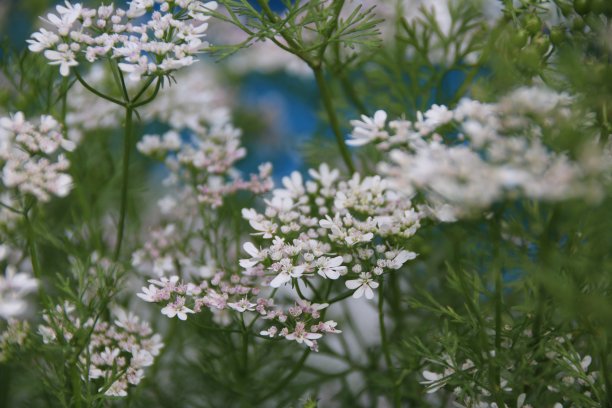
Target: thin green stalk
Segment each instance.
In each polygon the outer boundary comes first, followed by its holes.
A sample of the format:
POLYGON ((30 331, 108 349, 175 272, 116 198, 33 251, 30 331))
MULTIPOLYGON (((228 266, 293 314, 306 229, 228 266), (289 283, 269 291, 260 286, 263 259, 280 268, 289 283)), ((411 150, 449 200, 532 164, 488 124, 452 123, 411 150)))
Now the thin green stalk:
POLYGON ((496 271, 495 282, 495 348, 498 353, 501 349, 501 342, 502 320, 503 290, 503 278, 501 268, 496 271))
MULTIPOLYGON (((384 298, 383 294, 384 286, 384 280, 381 279, 378 290, 378 309, 379 329, 381 337, 381 346, 385 362, 386 363, 388 372, 393 372, 393 365, 388 342, 384 311, 384 298)), ((394 407, 401 407, 401 397, 399 385, 396 381, 393 392, 394 398, 394 407)))
POLYGON ((390 353, 389 349, 385 323, 384 316, 384 298, 383 294, 384 284, 384 280, 381 280, 378 290, 378 311, 379 327, 381 338, 381 345, 386 365, 389 370, 392 368, 392 362, 390 353))
POLYGON ((491 241, 494 246, 493 251, 494 285, 495 285, 494 291, 495 335, 495 349, 496 353, 495 358, 491 359, 492 363, 491 370, 492 375, 491 382, 492 391, 497 404, 504 407, 503 399, 501 393, 501 372, 499 364, 497 360, 501 352, 503 299, 503 266, 500 257, 500 251, 499 247, 501 235, 500 229, 501 217, 501 211, 499 211, 493 221, 492 228, 492 234, 491 241))
POLYGON ((242 354, 244 369, 245 378, 248 373, 248 367, 249 363, 248 358, 248 348, 249 332, 246 326, 244 319, 244 314, 240 314, 240 320, 242 331, 242 354))
MULTIPOLYGON (((160 77, 157 80, 157 84, 155 84, 155 88, 150 96, 142 102, 134 103, 134 108, 138 108, 151 102, 157 95, 161 86, 162 81, 160 77)), ((131 102, 137 102, 140 97, 138 94, 137 97, 131 102)))
POLYGON ((155 79, 154 75, 147 80, 147 81, 132 99, 133 102, 137 102, 140 97, 144 94, 150 85, 155 79))
POLYGON ((126 109, 125 124, 123 166, 123 175, 121 195, 121 202, 119 223, 117 233, 116 244, 114 254, 114 259, 116 262, 119 258, 124 232, 127 209, 128 193, 129 171, 130 152, 133 127, 133 108, 127 105, 126 109))
POLYGON ((92 87, 81 77, 79 73, 75 69, 75 75, 78 81, 88 90, 98 96, 111 102, 121 106, 126 106, 126 103, 110 96, 104 94, 92 87))
POLYGON ((312 66, 315 77, 331 127, 336 139, 342 157, 348 169, 351 174, 355 172, 355 168, 349 151, 345 143, 340 127, 337 115, 333 106, 332 96, 325 80, 322 68, 319 66, 312 66))
POLYGON ((66 127, 67 105, 67 95, 69 87, 69 85, 68 78, 64 78, 62 82, 62 88, 61 86, 62 92, 61 109, 60 118, 60 122, 62 126, 63 132, 67 132, 66 127))
POLYGON ((2 202, 0 202, 0 207, 3 207, 10 211, 20 215, 23 215, 23 211, 17 209, 13 207, 2 202))
MULTIPOLYGON (((27 242, 28 250, 30 255, 32 267, 34 275, 37 280, 41 281, 42 276, 40 263, 37 249, 34 237, 34 231, 29 214, 29 211, 24 211, 23 215, 26 223, 27 235, 27 242)), ((42 293, 42 289, 40 287, 39 292, 42 293)))

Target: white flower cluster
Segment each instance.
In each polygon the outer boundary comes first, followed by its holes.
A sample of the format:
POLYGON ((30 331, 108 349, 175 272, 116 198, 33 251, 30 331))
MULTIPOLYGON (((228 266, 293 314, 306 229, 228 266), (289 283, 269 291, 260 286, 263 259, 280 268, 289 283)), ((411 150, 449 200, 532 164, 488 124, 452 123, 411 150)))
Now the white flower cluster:
POLYGON ((148 233, 148 238, 142 246, 132 254, 132 265, 140 271, 146 274, 152 274, 159 277, 180 273, 186 276, 200 276, 208 274, 208 269, 196 261, 198 251, 202 249, 191 245, 191 237, 185 233, 183 223, 171 222, 162 226, 151 229, 148 233))
POLYGON ((104 58, 119 59, 118 67, 133 80, 138 80, 144 75, 155 75, 166 74, 191 64, 197 60, 193 57, 209 46, 202 40, 207 29, 208 12, 217 8, 217 2, 211 1, 206 3, 196 0, 134 0, 129 3, 128 9, 115 8, 113 4, 100 6, 96 9, 83 7, 80 3, 72 4, 68 1, 56 7, 57 14, 49 13, 44 21, 51 25, 51 30, 42 28, 28 40, 30 52, 43 52, 51 65, 59 65, 61 75, 69 76, 71 67, 78 66, 83 59, 91 63, 104 58))
POLYGON ((498 103, 490 104, 464 98, 454 110, 436 105, 423 114, 419 112, 414 123, 403 119, 387 122, 387 114, 383 111, 377 111, 373 118, 366 117, 350 122, 354 128, 348 145, 358 146, 373 143, 382 151, 390 151, 390 157, 394 164, 381 163, 380 170, 388 176, 394 188, 410 197, 419 192, 424 193, 436 216, 443 221, 452 221, 475 210, 485 209, 496 201, 521 197, 538 200, 556 201, 579 197, 597 198, 601 188, 595 179, 612 168, 610 157, 589 158, 585 162, 571 160, 566 155, 548 150, 542 139, 542 133, 552 130, 555 120, 568 120, 571 100, 566 94, 559 94, 544 88, 521 88, 504 97, 498 103))
POLYGON ((98 392, 108 396, 123 397, 127 396, 129 385, 137 385, 144 377, 144 368, 153 364, 155 356, 159 354, 163 344, 159 335, 153 333, 147 322, 141 322, 137 316, 117 308, 113 312, 117 318, 111 323, 90 318, 84 321, 79 318, 74 305, 65 303, 45 312, 43 318, 46 324, 39 326, 38 330, 45 344, 65 343, 69 344, 84 333, 91 333, 86 348, 79 356, 79 369, 87 376, 87 380, 99 385, 98 392))
POLYGON ((8 188, 14 189, 23 194, 30 194, 42 201, 47 201, 53 196, 64 197, 70 192, 72 185, 72 177, 66 173, 69 167, 69 162, 62 152, 75 150, 75 144, 62 136, 60 124, 50 116, 41 116, 39 123, 34 124, 25 120, 23 113, 19 112, 9 117, 0 117, 0 166, 2 166, 2 183, 8 188))
POLYGON ((12 265, 8 265, 5 270, 4 275, 0 277, 0 318, 7 320, 21 316, 26 312, 28 304, 25 298, 27 295, 36 291, 38 287, 38 281, 26 273, 18 272, 16 267, 12 265))
POLYGON ((0 363, 8 360, 15 351, 17 351, 23 347, 29 332, 29 322, 22 320, 28 308, 28 304, 26 297, 38 289, 39 282, 28 274, 23 272, 17 272, 15 254, 19 258, 23 259, 21 255, 18 251, 10 249, 4 244, 0 246, 0 262, 7 263, 4 274, 0 276, 0 363), (6 320, 6 325, 1 321, 6 320))
POLYGON ((137 146, 138 150, 146 155, 165 160, 166 165, 172 173, 167 181, 170 185, 180 183, 186 186, 190 186, 196 190, 198 201, 216 208, 223 204, 223 197, 240 190, 247 191, 259 194, 269 191, 273 186, 271 175, 272 168, 268 163, 260 166, 258 175, 251 175, 250 179, 244 180, 234 168, 234 164, 246 155, 246 149, 242 147, 240 141, 241 131, 228 123, 220 125, 214 125, 209 129, 203 128, 199 131, 191 132, 191 140, 183 142, 177 132, 172 130, 162 136, 156 135, 145 135, 137 146))
POLYGON ((261 297, 261 289, 258 285, 262 278, 262 271, 253 271, 253 274, 231 275, 219 271, 209 279, 204 280, 197 284, 181 282, 178 276, 149 280, 149 287, 142 287, 142 292, 136 295, 147 302, 162 304, 161 313, 170 318, 176 317, 181 320, 186 320, 189 314, 196 314, 206 309, 212 311, 214 320, 219 324, 226 325, 232 322, 230 313, 253 314, 253 322, 259 318, 263 321, 269 321, 275 323, 260 331, 259 335, 266 338, 283 337, 288 340, 303 344, 316 351, 318 347, 317 340, 327 333, 342 333, 336 329, 337 323, 332 320, 324 321, 320 312, 329 305, 313 303, 301 299, 292 306, 284 309, 275 305, 274 299, 261 297))
POLYGON ((345 281, 347 288, 356 289, 354 296, 359 297, 364 294, 371 299, 373 295, 372 289, 378 286, 376 279, 388 269, 400 269, 406 261, 416 257, 415 253, 403 249, 406 239, 414 235, 420 225, 421 213, 413 208, 409 200, 405 200, 396 195, 389 189, 387 181, 378 176, 361 178, 358 173, 347 181, 339 180, 340 172, 322 164, 318 170, 310 169, 312 179, 305 183, 299 173, 295 172, 281 180, 285 189, 274 189, 262 215, 253 209, 243 209, 243 216, 256 232, 251 235, 260 236, 261 249, 248 241, 243 248, 252 257, 239 262, 250 273, 255 269, 264 270, 271 280, 269 285, 276 288, 294 280, 310 281, 314 278, 337 280, 341 277, 354 278, 345 281))
MULTIPOLYGON (((214 313, 216 322, 227 323, 225 315, 221 312, 231 309, 241 312, 247 311, 254 311, 257 305, 268 306, 267 302, 262 304, 259 300, 255 303, 249 303, 248 298, 259 295, 259 288, 255 287, 253 277, 248 276, 228 275, 221 271, 213 274, 212 278, 204 280, 197 284, 191 283, 182 283, 177 275, 168 278, 164 277, 149 280, 150 286, 142 288, 142 293, 136 295, 147 302, 166 304, 161 313, 171 318, 176 317, 182 320, 186 320, 188 314, 200 313, 205 307, 214 313)), ((261 308, 257 308, 261 313, 266 311, 261 308)))

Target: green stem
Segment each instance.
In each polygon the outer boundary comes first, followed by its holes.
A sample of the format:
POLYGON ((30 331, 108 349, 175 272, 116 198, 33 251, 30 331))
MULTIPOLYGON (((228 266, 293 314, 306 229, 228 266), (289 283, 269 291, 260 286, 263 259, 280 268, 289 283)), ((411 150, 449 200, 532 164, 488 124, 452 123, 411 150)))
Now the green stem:
POLYGON ((503 399, 501 393, 501 372, 498 360, 501 352, 502 334, 503 291, 503 266, 500 257, 500 241, 501 233, 500 229, 501 217, 501 212, 499 212, 493 221, 491 242, 494 246, 493 253, 494 285, 495 285, 494 291, 495 335, 494 343, 496 354, 492 361, 491 371, 493 376, 492 381, 493 394, 498 406, 504 406, 503 399))
MULTIPOLYGON (((381 338, 381 346, 385 362, 386 363, 388 372, 393 372, 393 365, 388 342, 384 311, 384 280, 381 279, 378 290, 378 311, 379 327, 381 338)), ((394 388, 394 407, 401 407, 401 397, 399 385, 396 381, 394 388)))
POLYGON ((381 280, 378 290, 378 310, 379 328, 381 336, 381 346, 383 351, 385 362, 389 371, 392 367, 392 362, 390 353, 388 345, 388 342, 384 317, 384 298, 383 294, 384 284, 384 280, 381 280))
POLYGON ((0 202, 0 207, 3 207, 12 212, 17 214, 22 215, 24 214, 23 211, 17 209, 13 207, 2 202, 0 202))
POLYGON ((495 348, 498 353, 501 349, 501 342, 502 320, 503 288, 503 281, 502 272, 500 268, 496 273, 495 280, 495 348))
POLYGON ((121 195, 121 202, 119 223, 117 233, 116 244, 114 254, 114 259, 116 262, 119 258, 124 232, 127 209, 128 193, 129 171, 129 167, 131 144, 133 121, 133 108, 127 105, 126 109, 125 124, 123 166, 123 175, 121 195))
MULTIPOLYGON (((151 102, 157 95, 161 86, 162 81, 159 77, 155 88, 151 96, 150 96, 146 99, 143 101, 137 103, 138 99, 142 96, 142 93, 139 93, 133 100, 134 106, 132 107, 137 108, 147 104, 151 102)), ((152 81, 148 82, 141 92, 144 92, 148 87, 152 81)))
POLYGON ((78 81, 88 90, 98 96, 111 102, 121 106, 126 106, 124 102, 102 93, 97 90, 89 85, 80 75, 75 69, 75 74, 78 81))
POLYGON ((246 326, 244 319, 244 314, 240 314, 240 318, 242 331, 242 353, 244 368, 245 378, 248 374, 248 363, 249 365, 248 356, 248 348, 249 332, 246 326))
POLYGON ((319 66, 311 66, 315 75, 315 77, 331 127, 336 139, 342 157, 348 169, 351 174, 355 172, 355 168, 349 151, 344 141, 337 116, 334 108, 330 91, 325 80, 322 68, 319 66))
MULTIPOLYGON (((27 235, 27 244, 31 260, 32 267, 35 278, 41 281, 42 276, 39 258, 37 249, 34 237, 34 230, 30 218, 29 211, 24 211, 23 215, 26 223, 27 235)), ((42 289, 38 289, 41 293, 42 289)))

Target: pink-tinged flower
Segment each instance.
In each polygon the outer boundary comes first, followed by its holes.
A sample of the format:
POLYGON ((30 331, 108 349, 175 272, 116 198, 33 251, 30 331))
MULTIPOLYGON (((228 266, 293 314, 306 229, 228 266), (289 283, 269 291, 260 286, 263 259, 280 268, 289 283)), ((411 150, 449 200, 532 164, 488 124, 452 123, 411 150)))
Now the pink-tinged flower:
POLYGON ((190 309, 185 306, 185 297, 179 296, 175 301, 169 304, 161 310, 161 313, 165 315, 170 318, 177 317, 181 320, 187 320, 187 313, 194 313, 194 311, 190 309))
POLYGON ((357 289, 353 294, 353 298, 360 298, 365 294, 366 299, 373 299, 374 294, 372 289, 376 289, 379 285, 378 282, 372 280, 370 272, 362 272, 359 279, 349 280, 345 282, 346 287, 350 289, 357 289))
POLYGON ((347 270, 346 266, 342 266, 343 258, 342 256, 338 256, 333 258, 322 257, 318 259, 315 263, 315 267, 317 268, 317 273, 323 277, 334 280, 339 278, 341 274, 345 274, 347 270))
POLYGON ((228 303, 228 306, 234 310, 238 311, 238 312, 242 313, 246 311, 254 311, 257 304, 249 302, 247 298, 242 298, 239 302, 228 303))
POLYGON ((319 332, 332 333, 337 334, 343 332, 340 330, 336 329, 337 324, 338 323, 332 320, 328 320, 330 321, 323 322, 319 322, 319 324, 315 326, 319 332))
POLYGON ((305 327, 305 322, 297 322, 294 332, 288 334, 284 337, 288 340, 294 340, 301 345, 303 343, 312 348, 316 346, 316 342, 312 341, 322 337, 322 334, 318 333, 314 333, 306 332, 305 327))
POLYGON ((260 334, 260 335, 265 336, 267 336, 271 338, 275 337, 278 332, 278 330, 276 326, 272 326, 266 330, 261 331, 260 334))

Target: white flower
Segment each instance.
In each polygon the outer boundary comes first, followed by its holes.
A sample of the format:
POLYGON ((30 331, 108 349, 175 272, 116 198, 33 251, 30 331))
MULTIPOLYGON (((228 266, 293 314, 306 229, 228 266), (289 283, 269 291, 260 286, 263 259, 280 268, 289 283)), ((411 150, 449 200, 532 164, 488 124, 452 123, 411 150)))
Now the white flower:
POLYGON ((323 277, 334 280, 339 278, 342 274, 346 273, 347 269, 346 266, 342 266, 343 260, 343 256, 339 256, 332 258, 322 257, 317 260, 315 264, 317 269, 317 273, 323 277))
POLYGON ((261 262, 264 258, 259 250, 250 242, 246 242, 243 246, 244 250, 253 258, 247 259, 241 259, 239 262, 240 266, 244 268, 250 268, 256 265, 261 262))
POLYGON ((397 270, 397 269, 401 268, 406 261, 415 259, 417 255, 416 253, 404 250, 402 250, 389 262, 388 266, 389 268, 397 270))
POLYGON ((254 311, 257 304, 256 304, 249 302, 247 298, 243 298, 238 302, 228 303, 228 306, 234 310, 238 311, 238 312, 242 313, 246 311, 254 311))
POLYGON ((160 299, 159 297, 160 291, 157 286, 156 286, 152 284, 147 287, 142 287, 142 293, 137 293, 137 296, 147 302, 152 302, 154 303, 159 301, 160 299))
POLYGON ((312 348, 316 344, 312 341, 322 337, 322 334, 318 333, 310 333, 305 330, 305 324, 302 322, 297 322, 294 332, 288 334, 284 337, 288 340, 294 340, 299 344, 303 343, 312 348))
MULTIPOLYGON (((123 397, 127 396, 127 382, 119 380, 118 380, 114 382, 113 382, 109 388, 104 393, 106 396, 123 397)), ((104 389, 102 388, 101 388, 97 391, 101 391, 104 389)))
POLYGON ((39 32, 32 34, 32 39, 27 40, 29 50, 33 52, 40 52, 49 48, 56 44, 59 40, 59 37, 54 33, 43 28, 41 28, 39 32))
POLYGON ((60 74, 63 76, 68 76, 70 72, 70 67, 79 65, 75 58, 75 56, 72 50, 68 49, 62 51, 58 51, 46 49, 44 53, 45 57, 50 60, 49 65, 60 65, 60 74))
POLYGON ((419 382, 427 387, 427 393, 433 393, 437 391, 441 388, 445 386, 449 379, 449 375, 455 371, 447 372, 443 374, 432 372, 433 371, 424 370, 422 374, 426 381, 419 382))
POLYGON ((273 326, 272 326, 266 330, 261 331, 260 334, 260 335, 265 336, 267 336, 271 338, 275 337, 278 331, 277 327, 273 326))
POLYGON ((178 296, 175 301, 162 308, 161 313, 165 315, 170 318, 177 317, 181 320, 186 320, 189 313, 194 313, 194 311, 190 309, 185 306, 185 298, 181 296, 178 296))
POLYGON ((300 278, 304 272, 306 267, 304 264, 299 266, 292 266, 284 267, 278 275, 269 283, 272 288, 277 288, 284 284, 288 282, 293 278, 300 278))
POLYGON ((330 187, 338 178, 340 173, 338 169, 329 170, 327 163, 322 163, 319 167, 318 171, 313 169, 309 169, 309 173, 312 178, 319 181, 323 187, 330 187))
POLYGON ((24 297, 29 294, 36 291, 38 287, 38 280, 31 278, 27 273, 18 273, 16 267, 10 265, 6 267, 4 276, 0 276, 0 318, 9 319, 17 317, 23 314, 26 310, 28 305, 24 297))
POLYGON ((372 289, 376 289, 379 285, 378 282, 372 281, 370 272, 361 272, 359 279, 351 280, 346 281, 345 284, 348 289, 357 289, 353 294, 353 298, 360 298, 365 294, 366 299, 373 299, 374 293, 372 289))
POLYGON ((351 134, 352 139, 347 140, 345 144, 352 146, 361 146, 372 142, 376 140, 383 140, 387 139, 389 135, 384 129, 386 125, 387 115, 386 111, 378 110, 372 119, 364 115, 361 116, 361 121, 357 120, 352 120, 350 123, 354 128, 351 134))

